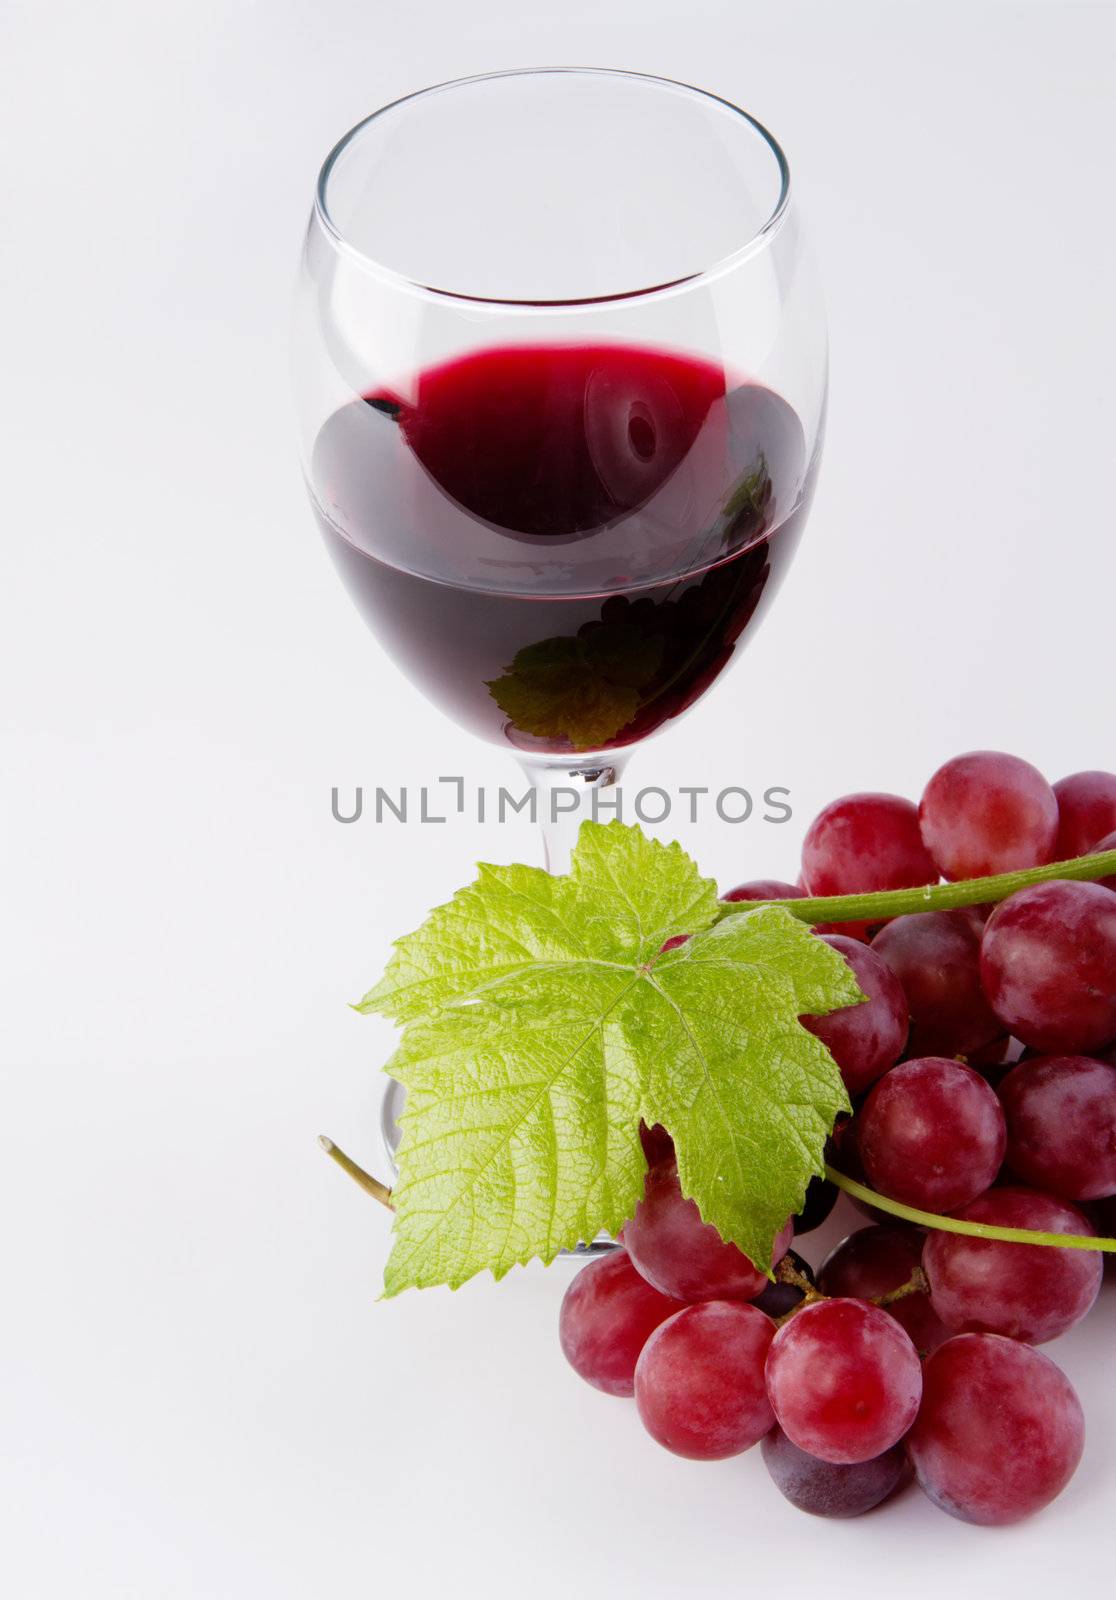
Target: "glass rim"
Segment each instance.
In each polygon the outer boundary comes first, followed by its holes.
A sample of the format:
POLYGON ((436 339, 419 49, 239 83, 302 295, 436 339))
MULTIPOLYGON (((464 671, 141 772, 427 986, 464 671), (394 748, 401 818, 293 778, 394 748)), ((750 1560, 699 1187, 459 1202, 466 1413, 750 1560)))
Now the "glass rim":
POLYGON ((336 249, 397 290, 465 305, 506 310, 550 311, 626 303, 697 286, 721 277, 767 246, 785 219, 790 203, 790 168, 783 149, 768 129, 755 117, 728 99, 681 80, 616 68, 564 66, 541 66, 495 70, 446 80, 394 99, 360 120, 337 141, 321 166, 315 189, 314 216, 336 249), (680 92, 717 105, 748 125, 768 147, 779 173, 779 192, 768 218, 735 248, 704 268, 667 281, 598 296, 551 299, 479 296, 410 278, 352 243, 331 215, 328 200, 329 184, 338 160, 370 126, 397 109, 447 91, 510 78, 527 78, 546 75, 612 78, 680 92))

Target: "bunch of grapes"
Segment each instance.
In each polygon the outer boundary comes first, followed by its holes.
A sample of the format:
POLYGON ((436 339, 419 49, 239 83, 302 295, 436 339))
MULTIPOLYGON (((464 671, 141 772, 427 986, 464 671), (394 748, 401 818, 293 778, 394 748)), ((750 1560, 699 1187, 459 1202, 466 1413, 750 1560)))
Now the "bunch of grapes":
MULTIPOLYGON (((813 1514, 846 1518, 872 1509, 913 1478, 937 1506, 962 1520, 990 1525, 1014 1522, 1046 1506, 1070 1480, 1082 1453, 1085 1429, 1078 1396, 1060 1369, 1037 1348, 1080 1322, 1098 1298, 1103 1255, 1090 1248, 1024 1243, 917 1226, 877 1210, 813 1271, 789 1242, 820 1225, 837 1199, 833 1185, 818 1180, 774 1243, 774 1281, 712 1227, 682 1192, 668 1131, 643 1129, 648 1168, 643 1196, 616 1249, 583 1268, 566 1292, 560 1316, 561 1347, 578 1374, 606 1393, 634 1396, 642 1424, 668 1450, 701 1461, 734 1456, 759 1443, 766 1470, 788 1501, 813 1514)), ((855 1109, 833 1135, 832 1165, 900 1206, 965 1222, 1086 1238, 1110 1230, 1116 1209, 1116 878, 1099 883, 1058 880, 1027 887, 996 906, 903 915, 879 928, 858 924, 816 929, 851 965, 865 1002, 803 1023, 828 1046, 855 1109)), ((981 751, 951 760, 930 779, 919 805, 887 794, 853 794, 826 807, 806 832, 800 884, 756 880, 728 892, 730 902, 863 893, 1008 872, 1116 847, 1116 774, 1081 772, 1052 786, 1025 761, 981 751)))

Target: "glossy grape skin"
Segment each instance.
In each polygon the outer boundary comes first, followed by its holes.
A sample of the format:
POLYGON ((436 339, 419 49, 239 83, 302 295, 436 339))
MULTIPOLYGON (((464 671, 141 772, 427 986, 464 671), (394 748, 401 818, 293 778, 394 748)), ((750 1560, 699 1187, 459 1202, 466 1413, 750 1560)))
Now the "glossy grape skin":
POLYGON ((981 946, 981 980, 987 997, 1006 1028, 1028 1047, 1048 1054, 1090 1054, 1116 1039, 1116 893, 1093 882, 1056 881, 1027 887, 1001 903, 988 921, 981 946))
POLYGON ((910 1477, 910 1469, 905 1449, 900 1443, 871 1460, 850 1464, 825 1462, 799 1449, 777 1425, 761 1441, 761 1453, 769 1474, 784 1497, 799 1510, 825 1518, 850 1518, 864 1514, 880 1504, 910 1477))
MULTIPOLYGON (((760 1294, 770 1279, 740 1249, 723 1239, 712 1225, 703 1222, 695 1202, 682 1196, 675 1162, 663 1162, 647 1174, 644 1196, 624 1230, 624 1243, 637 1270, 660 1292, 686 1302, 724 1299, 750 1301, 760 1294)), ((773 1260, 782 1259, 793 1233, 789 1219, 774 1243, 773 1260)))
POLYGON ((938 1507, 963 1521, 992 1526, 1016 1522, 1048 1505, 1068 1483, 1080 1460, 1084 1443, 1084 1419, 1080 1402, 1069 1380, 1048 1357, 1017 1342, 990 1334, 964 1334, 944 1343, 924 1364, 924 1401, 906 1444, 921 1488, 938 1507))
POLYGON ((778 1423, 794 1444, 820 1459, 838 1463, 863 1462, 881 1454, 902 1439, 916 1416, 922 1387, 919 1357, 908 1335, 887 1312, 856 1299, 839 1298, 820 1301, 800 1309, 776 1334, 767 1361, 767 1390, 778 1423))
MULTIPOLYGON (((993 1332, 1029 1344, 1042 1344, 1062 1334, 1084 1318, 1096 1300, 1102 1278, 1102 1257, 1099 1251, 983 1239, 933 1230, 923 1246, 923 1266, 930 1283, 932 1308, 951 1332, 993 1332)), ((1095 1231, 1086 1216, 1066 1201, 1019 1186, 996 1187, 954 1214, 963 1220, 1044 1232, 1090 1235, 1095 1231)))
POLYGON ((920 837, 917 809, 910 801, 895 795, 867 792, 842 797, 826 806, 811 823, 804 840, 802 855, 803 882, 810 896, 845 894, 918 886, 937 881, 939 875, 920 837))
POLYGON ((914 1055, 967 1055, 1003 1035, 1005 1030, 986 999, 980 981, 980 957, 983 923, 977 924, 966 911, 949 910, 904 915, 894 919, 877 934, 870 949, 888 965, 901 984, 910 1013, 909 1054, 914 1055))
POLYGON ((908 1010, 901 984, 886 963, 867 946, 840 934, 827 934, 822 940, 843 956, 866 1000, 821 1016, 802 1016, 799 1021, 828 1047, 850 1095, 859 1094, 899 1059, 907 1039, 908 1010))
POLYGON ((1073 774, 1052 785, 1059 806, 1059 825, 1054 860, 1063 861, 1097 850, 1101 839, 1116 830, 1116 774, 1093 770, 1073 774))
POLYGON ((661 1323, 682 1309, 682 1303, 660 1294, 635 1270, 626 1251, 618 1249, 596 1258, 577 1272, 566 1291, 560 1309, 559 1334, 561 1348, 574 1370, 592 1386, 610 1395, 629 1396, 634 1393, 634 1376, 637 1359, 648 1338, 661 1323))
POLYGON ((918 808, 922 839, 939 870, 951 881, 1041 865, 1054 860, 1058 826, 1058 802, 1050 785, 1034 767, 1016 757, 998 752, 976 751, 955 758, 941 766, 928 783, 918 808))
POLYGON ((750 880, 734 887, 721 896, 722 901, 733 903, 806 898, 805 890, 796 885, 786 883, 780 880, 750 880))
MULTIPOLYGON (((909 1228, 880 1225, 860 1229, 843 1239, 825 1259, 818 1271, 818 1287, 828 1296, 873 1300, 909 1283, 922 1261, 923 1235, 909 1228)), ((915 1292, 883 1308, 905 1329, 921 1356, 930 1352, 951 1335, 931 1307, 928 1292, 915 1292)))
POLYGON ((998 1091, 1008 1125, 1007 1163, 1012 1172, 1024 1183, 1071 1201, 1093 1200, 1116 1194, 1116 1067, 1093 1058, 1079 1056, 1038 1057, 1016 1065, 1001 1082, 998 1091))
POLYGON ((695 1460, 722 1460, 751 1448, 773 1426, 774 1418, 765 1388, 765 1360, 776 1329, 769 1318, 753 1306, 733 1301, 709 1301, 683 1309, 656 1328, 643 1348, 635 1369, 635 1398, 641 1421, 654 1438, 673 1453, 695 1460))
POLYGON ((891 1198, 932 1213, 949 1211, 976 1198, 996 1180, 1006 1149, 1006 1122, 996 1093, 978 1073, 958 1062, 940 1057, 928 1057, 902 1063, 877 1083, 856 1118, 857 1146, 870 1187, 891 1198))
MULTIPOLYGON (((780 1319, 800 1303, 804 1297, 804 1290, 792 1283, 782 1282, 776 1276, 776 1281, 768 1282, 763 1292, 750 1303, 773 1319, 780 1319)), ((812 1268, 797 1252, 790 1250, 782 1259, 788 1263, 811 1285, 815 1285, 815 1276, 812 1268)))

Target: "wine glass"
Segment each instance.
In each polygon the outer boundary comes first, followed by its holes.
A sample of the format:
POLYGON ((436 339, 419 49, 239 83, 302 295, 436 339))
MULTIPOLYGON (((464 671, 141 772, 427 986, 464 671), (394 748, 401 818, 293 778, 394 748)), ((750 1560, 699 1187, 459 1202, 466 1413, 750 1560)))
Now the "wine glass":
POLYGON ((827 375, 824 306, 790 199, 788 165, 777 143, 753 117, 716 96, 673 81, 613 70, 548 68, 496 73, 442 84, 391 103, 351 129, 323 164, 305 243, 294 327, 295 378, 305 479, 325 543, 357 606, 410 681, 453 719, 517 756, 531 783, 550 871, 564 871, 580 820, 598 812, 632 745, 667 726, 713 686, 767 610, 797 544, 812 496, 822 443, 827 375))

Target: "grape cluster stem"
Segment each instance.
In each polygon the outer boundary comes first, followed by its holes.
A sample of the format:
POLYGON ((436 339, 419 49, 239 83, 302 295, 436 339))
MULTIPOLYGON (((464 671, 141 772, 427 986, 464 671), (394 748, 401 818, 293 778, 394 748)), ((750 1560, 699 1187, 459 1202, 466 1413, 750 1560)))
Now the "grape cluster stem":
MULTIPOLYGON (((1103 1237, 1040 1232, 972 1222, 922 1211, 883 1196, 827 1165, 825 1176, 845 1192, 879 1210, 924 1227, 980 1238, 1052 1247, 1096 1250, 1116 1254, 1116 1240, 1103 1237)), ((387 1209, 394 1211, 392 1190, 361 1167, 328 1137, 320 1134, 319 1143, 325 1152, 355 1183, 387 1209)), ((804 1304, 824 1297, 789 1263, 783 1262, 776 1269, 776 1278, 804 1290, 804 1304)), ((926 1288, 925 1282, 919 1283, 913 1280, 875 1302, 884 1305, 926 1288)))
POLYGON ((1030 886, 1057 880, 1093 881, 1116 874, 1116 849, 1024 870, 972 879, 873 893, 758 902, 725 902, 718 908, 717 919, 753 912, 758 904, 777 905, 807 923, 878 923, 906 914, 953 909, 999 902, 1030 886))
POLYGON ((881 1195, 827 1165, 825 1169, 825 1176, 847 1194, 891 1215, 920 1226, 956 1234, 1005 1242, 1116 1253, 1116 1239, 1095 1236, 1040 1232, 969 1221, 922 1211, 881 1195))

